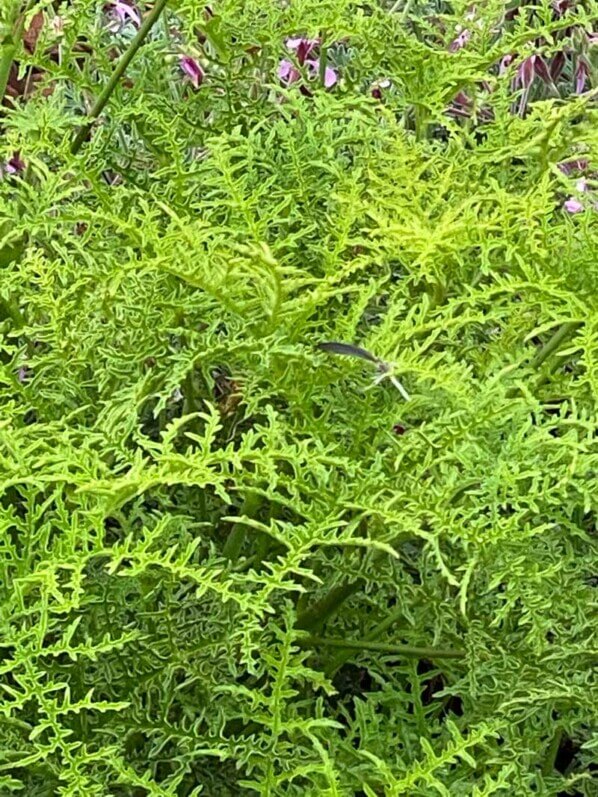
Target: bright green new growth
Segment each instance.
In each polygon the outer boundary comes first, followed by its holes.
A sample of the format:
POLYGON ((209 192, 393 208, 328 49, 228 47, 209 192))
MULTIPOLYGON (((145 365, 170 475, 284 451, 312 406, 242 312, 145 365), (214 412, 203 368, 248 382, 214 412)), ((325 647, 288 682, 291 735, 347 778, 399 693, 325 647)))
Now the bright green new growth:
MULTIPOLYGON (((596 795, 597 547, 598 215, 592 206, 573 216, 561 207, 576 185, 557 165, 581 156, 598 165, 598 117, 593 93, 534 101, 524 116, 513 113, 513 72, 500 76, 494 65, 508 52, 530 53, 557 30, 547 3, 498 42, 491 33, 505 3, 487 2, 478 11, 481 22, 467 47, 451 54, 414 15, 425 5, 327 0, 216 2, 212 19, 192 0, 170 3, 127 68, 129 83, 115 88, 89 141, 70 154, 82 115, 99 96, 134 31, 110 34, 98 4, 80 0, 61 8, 60 60, 49 55, 57 34, 45 25, 34 55, 20 54, 19 66, 36 65, 53 93, 36 94, 4 115, 3 162, 18 150, 27 170, 0 182, 0 795, 154 797, 203 795, 596 795), (340 79, 334 89, 282 87, 276 73, 288 36, 321 34, 340 79), (353 342, 393 365, 410 401, 362 361, 320 352, 321 341, 353 342), (478 96, 482 79, 494 89, 483 98, 494 118, 482 125, 454 120, 445 112, 459 90, 478 96), (203 60, 207 78, 197 92, 182 80, 177 54, 185 52, 203 60), (377 101, 369 87, 385 77, 393 83, 377 101)), ((447 32, 465 17, 465 3, 441 7, 447 32)), ((595 1, 569 12, 589 30, 598 17, 595 1)))

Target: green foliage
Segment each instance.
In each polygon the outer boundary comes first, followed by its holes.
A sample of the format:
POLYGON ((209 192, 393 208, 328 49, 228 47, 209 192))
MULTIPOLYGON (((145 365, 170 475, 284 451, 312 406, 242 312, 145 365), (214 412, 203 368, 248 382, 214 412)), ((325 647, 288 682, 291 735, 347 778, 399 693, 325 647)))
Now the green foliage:
POLYGON ((110 31, 109 10, 87 0, 65 4, 38 2, 28 10, 46 19, 33 53, 19 45, 14 68, 23 76, 37 74, 37 91, 3 109, 2 162, 19 152, 26 169, 0 181, 0 794, 190 797, 194 795, 596 795, 597 526, 598 263, 598 119, 592 70, 585 93, 573 94, 568 71, 552 96, 536 81, 525 109, 513 80, 521 59, 579 39, 598 19, 597 2, 577 3, 559 18, 547 0, 504 22, 505 3, 483 2, 468 23, 468 6, 310 0, 286 3, 218 0, 210 13, 192 0, 173 2, 149 34, 78 156, 69 151, 78 127, 136 32, 132 23, 110 31), (276 75, 288 36, 317 36, 339 82, 327 91, 316 74, 284 87, 276 75), (318 342, 353 342, 388 362, 410 395, 408 402, 369 362, 321 353, 318 342), (196 91, 179 67, 182 53, 199 59, 206 76, 196 91), (559 163, 585 159, 586 192, 559 163), (448 112, 459 91, 473 99, 466 118, 448 112), (450 52, 458 23, 474 30, 466 47, 450 52), (568 214, 562 204, 571 195, 583 200, 584 212, 568 214), (500 58, 515 51, 511 69, 499 74, 500 58))

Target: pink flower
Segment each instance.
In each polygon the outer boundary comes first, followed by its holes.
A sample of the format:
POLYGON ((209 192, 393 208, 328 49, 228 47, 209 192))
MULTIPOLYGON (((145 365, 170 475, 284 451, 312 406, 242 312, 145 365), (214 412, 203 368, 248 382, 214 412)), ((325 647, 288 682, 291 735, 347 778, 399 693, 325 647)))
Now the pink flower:
POLYGON ((458 36, 453 40, 449 46, 449 52, 456 52, 464 47, 468 43, 471 38, 471 32, 467 29, 462 30, 458 36))
MULTIPOLYGON (((285 43, 288 49, 295 52, 299 66, 307 66, 309 79, 318 78, 320 71, 320 59, 315 57, 309 58, 319 46, 321 42, 317 39, 309 39, 301 37, 287 39, 285 43)), ((301 72, 290 59, 283 59, 279 62, 278 71, 278 77, 286 86, 298 81, 301 77, 301 72)), ((331 66, 325 66, 323 80, 325 88, 330 88, 336 84, 338 80, 337 72, 331 66)))
POLYGON ((584 171, 588 168, 589 164, 588 159, 584 158, 580 158, 575 160, 565 161, 558 164, 558 167, 562 173, 566 175, 570 175, 574 171, 584 171))
POLYGON ((525 89, 529 89, 533 81, 536 74, 536 69, 538 56, 533 55, 524 59, 518 68, 515 80, 516 84, 520 85, 525 89))
POLYGON ((317 39, 309 39, 301 37, 287 39, 285 43, 288 49, 296 52, 297 62, 303 66, 307 59, 318 46, 321 42, 317 39))
POLYGON ((524 59, 518 68, 514 83, 515 88, 520 85, 524 90, 521 97, 519 113, 523 115, 527 104, 532 83, 537 75, 547 85, 554 86, 548 67, 546 63, 541 55, 534 54, 524 59))
POLYGON ((114 31, 125 25, 126 25, 129 20, 135 27, 139 27, 141 23, 141 18, 139 13, 136 8, 120 0, 116 0, 110 4, 110 11, 115 18, 114 22, 110 25, 110 29, 114 31))
POLYGON ((579 60, 575 74, 575 92, 579 94, 584 92, 585 88, 586 80, 589 73, 588 67, 584 60, 579 60))
POLYGON ((515 54, 506 54, 501 60, 499 64, 499 75, 502 76, 507 72, 508 68, 515 58, 515 54))
POLYGON ((570 8, 575 4, 570 0, 553 0, 552 6, 557 16, 560 16, 566 12, 570 8))
POLYGON ((471 112, 473 105, 473 101, 464 91, 460 91, 454 98, 451 104, 447 110, 447 114, 453 117, 461 117, 468 118, 471 116, 471 112))
POLYGON ((371 89, 371 93, 372 97, 378 100, 381 100, 383 95, 383 91, 391 87, 392 84, 390 79, 386 78, 376 82, 372 84, 371 89))
MULTIPOLYGON (((324 85, 326 88, 330 88, 335 85, 338 79, 337 72, 332 68, 326 65, 324 72, 324 85)), ((306 63, 311 73, 312 77, 318 77, 320 70, 320 59, 311 59, 306 61, 306 63)))
POLYGON ((0 180, 7 175, 14 175, 22 172, 26 168, 26 164, 22 160, 18 151, 17 150, 4 164, 0 164, 0 180))
POLYGON ((299 71, 292 62, 286 59, 280 61, 278 69, 278 76, 281 81, 287 85, 289 85, 300 79, 301 75, 299 71))
POLYGON ((566 55, 564 51, 560 51, 555 54, 551 60, 549 69, 551 78, 554 81, 558 80, 562 73, 567 60, 566 55))
POLYGON ((574 198, 575 197, 570 197, 564 202, 563 207, 567 212, 571 214, 575 214, 583 211, 584 207, 581 202, 574 198))
POLYGON ((204 78, 204 73, 197 60, 190 56, 186 55, 182 55, 179 60, 179 64, 181 69, 188 77, 195 88, 198 89, 202 83, 204 78))

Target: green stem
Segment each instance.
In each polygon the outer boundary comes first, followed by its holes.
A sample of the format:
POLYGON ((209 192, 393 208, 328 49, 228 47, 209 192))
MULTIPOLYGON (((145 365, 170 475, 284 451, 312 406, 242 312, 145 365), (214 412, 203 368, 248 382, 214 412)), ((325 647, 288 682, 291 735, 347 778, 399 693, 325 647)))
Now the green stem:
POLYGON ((108 102, 119 81, 154 25, 158 20, 169 0, 157 0, 151 11, 146 17, 126 52, 122 56, 108 82, 97 99, 88 116, 88 120, 79 130, 71 146, 71 154, 77 154, 86 139, 95 122, 108 102))
POLYGON ((410 12, 414 2, 414 0, 397 0, 389 10, 389 14, 393 14, 397 12, 403 6, 403 10, 401 16, 401 21, 405 22, 410 12))
POLYGON ((330 590, 330 592, 312 606, 299 614, 296 624, 296 627, 303 630, 312 630, 318 626, 323 624, 327 618, 339 608, 341 604, 362 587, 362 580, 354 582, 348 582, 340 585, 330 590))
MULTIPOLYGON (((233 562, 238 559, 246 538, 247 528, 243 524, 235 523, 232 528, 223 547, 223 556, 233 562)), ((253 517, 259 508, 261 503, 261 496, 254 494, 250 494, 244 500, 240 513, 242 516, 253 517)))
POLYGON ((5 39, 2 43, 2 53, 0 57, 0 103, 3 102, 6 91, 11 67, 16 50, 14 42, 9 39, 5 39))
POLYGON ((560 346, 567 339, 583 324, 579 321, 570 321, 562 324, 559 328, 545 344, 535 356, 531 363, 532 367, 539 368, 547 358, 551 356, 560 346))
MULTIPOLYGON (((381 622, 374 627, 372 631, 365 635, 364 641, 374 641, 379 638, 396 622, 404 617, 404 608, 401 607, 390 614, 381 622)), ((347 648, 336 655, 326 664, 326 674, 330 676, 350 658, 351 658, 353 648, 347 648)))
POLYGON ((459 659, 465 657, 465 652, 460 650, 440 649, 425 647, 417 647, 405 645, 399 645, 363 640, 352 641, 348 640, 315 636, 311 636, 299 643, 303 646, 315 646, 319 645, 344 649, 361 650, 394 654, 429 659, 459 659))
POLYGON ((558 728, 555 732, 548 748, 542 768, 542 773, 545 777, 551 775, 554 769, 555 762, 558 752, 562 736, 562 729, 558 728))
POLYGON ((196 394, 194 378, 194 368, 191 367, 186 376, 183 382, 184 408, 185 413, 190 414, 199 412, 201 409, 201 404, 196 394))
POLYGON ((13 13, 7 24, 11 31, 8 33, 0 44, 0 110, 2 105, 5 96, 12 64, 17 50, 17 44, 21 39, 23 34, 26 14, 31 4, 31 0, 25 4, 22 8, 20 3, 15 2, 13 13))
POLYGON ((325 80, 327 61, 327 49, 323 42, 320 48, 319 69, 319 80, 322 86, 325 86, 325 80))

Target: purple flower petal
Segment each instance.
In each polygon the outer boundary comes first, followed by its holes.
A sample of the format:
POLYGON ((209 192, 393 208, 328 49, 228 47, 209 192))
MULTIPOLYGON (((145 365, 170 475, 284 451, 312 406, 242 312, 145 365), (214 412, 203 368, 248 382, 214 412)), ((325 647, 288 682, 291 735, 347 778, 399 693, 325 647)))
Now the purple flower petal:
MULTIPOLYGON (((336 84, 338 80, 337 72, 332 68, 326 65, 324 75, 324 85, 326 88, 330 88, 336 84)), ((320 59, 311 59, 306 62, 312 77, 318 77, 320 70, 320 59)))
POLYGON ((20 158, 20 152, 17 151, 13 153, 12 157, 8 160, 8 166, 11 167, 13 173, 25 171, 26 166, 25 162, 20 158))
POLYGON ((280 61, 278 68, 278 76, 281 81, 287 85, 289 85, 297 81, 301 76, 299 71, 292 62, 286 59, 280 61))
POLYGON ((324 82, 325 88, 330 88, 336 84, 338 79, 338 76, 336 72, 333 68, 327 66, 325 69, 324 82))
POLYGON ((372 97, 378 100, 381 100, 383 95, 383 91, 391 87, 392 83, 390 79, 385 78, 375 82, 371 85, 371 93, 372 97))
POLYGON ((557 16, 560 16, 566 12, 569 8, 573 7, 574 3, 570 0, 553 0, 552 6, 557 16))
POLYGON ((575 171, 584 171, 588 169, 589 163, 588 159, 584 158, 579 158, 579 159, 562 162, 558 164, 558 167, 563 174, 568 175, 575 171))
POLYGON ((471 38, 471 33, 468 29, 464 29, 449 45, 449 52, 456 52, 464 47, 468 43, 471 38))
POLYGON ((300 65, 304 65, 307 59, 320 43, 318 39, 309 39, 302 37, 288 38, 285 43, 288 49, 296 52, 297 59, 300 65))
POLYGON ((552 79, 548 67, 542 56, 534 56, 535 59, 534 64, 534 72, 543 82, 547 84, 552 84, 552 79))
POLYGON ((584 92, 585 88, 586 81, 589 71, 586 63, 582 59, 578 63, 577 68, 575 74, 575 93, 579 94, 584 92))
POLYGON ((179 64, 181 69, 189 78, 191 82, 197 90, 203 81, 204 73, 197 60, 192 57, 187 55, 180 56, 179 64))
POLYGON ((558 80, 564 68, 566 61, 566 56, 564 51, 558 51, 551 60, 550 67, 550 75, 553 81, 558 80))
POLYGON ((456 118, 461 117, 467 118, 471 116, 472 101, 466 93, 460 90, 457 94, 446 111, 448 115, 456 118))
POLYGON ((4 164, 0 164, 0 179, 7 175, 14 175, 23 172, 27 166, 20 156, 20 152, 16 151, 4 164))
POLYGON ((137 9, 124 2, 121 0, 116 0, 112 5, 112 10, 113 12, 123 26, 129 20, 134 26, 139 27, 141 23, 141 18, 137 9))
POLYGON ((532 55, 524 59, 517 72, 516 79, 517 84, 522 86, 525 89, 529 88, 535 77, 536 55, 532 55))
POLYGON ((501 60, 499 64, 499 75, 501 76, 506 73, 509 66, 515 58, 515 54, 506 54, 501 60))
POLYGON ((583 211, 584 207, 581 202, 574 198, 575 197, 571 197, 563 203, 563 207, 567 212, 571 214, 575 214, 583 211))

